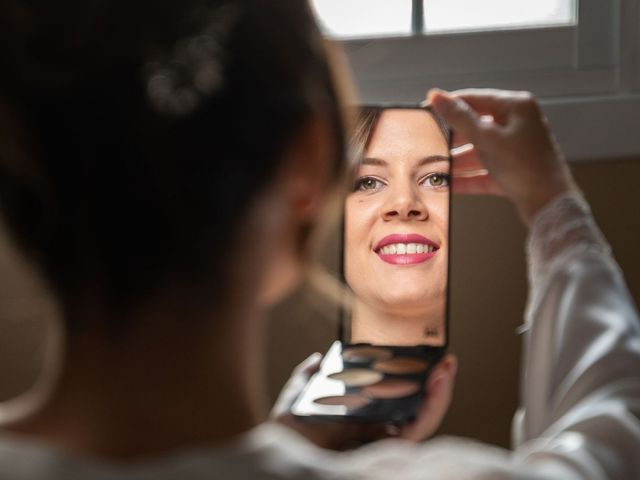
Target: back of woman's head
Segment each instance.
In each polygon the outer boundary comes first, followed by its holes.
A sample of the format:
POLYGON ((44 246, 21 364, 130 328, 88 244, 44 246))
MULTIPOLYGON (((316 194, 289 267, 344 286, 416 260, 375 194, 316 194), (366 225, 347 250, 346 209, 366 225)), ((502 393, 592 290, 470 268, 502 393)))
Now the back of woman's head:
POLYGON ((344 144, 340 107, 320 36, 305 3, 299 0, 171 1, 20 2, 16 0, 0 6, 0 174, 0 208, 11 233, 64 302, 90 291, 108 308, 125 313, 176 281, 184 286, 214 284, 222 297, 229 267, 227 249, 253 198, 273 180, 284 151, 297 129, 315 112, 327 117, 336 140, 336 171, 341 166, 344 144))

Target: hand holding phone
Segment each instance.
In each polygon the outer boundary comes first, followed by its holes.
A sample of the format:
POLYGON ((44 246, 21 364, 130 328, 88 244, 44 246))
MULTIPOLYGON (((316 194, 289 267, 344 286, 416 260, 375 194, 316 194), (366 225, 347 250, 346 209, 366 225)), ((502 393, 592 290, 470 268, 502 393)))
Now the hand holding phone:
POLYGON ((448 292, 450 199, 451 193, 450 132, 440 117, 427 107, 363 107, 353 141, 358 160, 352 175, 352 189, 346 196, 344 212, 342 276, 346 286, 352 293, 350 312, 343 312, 340 340, 331 347, 321 363, 319 372, 311 378, 292 410, 298 416, 367 423, 386 423, 405 424, 414 420, 423 406, 429 378, 445 353, 448 343, 448 292))

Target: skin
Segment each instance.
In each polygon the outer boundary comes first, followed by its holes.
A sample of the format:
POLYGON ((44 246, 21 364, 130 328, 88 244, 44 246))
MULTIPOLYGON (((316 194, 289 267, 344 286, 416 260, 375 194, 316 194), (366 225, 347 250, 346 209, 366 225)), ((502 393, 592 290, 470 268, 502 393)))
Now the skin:
POLYGON ((355 295, 352 319, 352 341, 396 345, 427 344, 438 345, 443 343, 447 275, 449 190, 448 184, 449 164, 449 150, 447 141, 432 115, 422 110, 394 109, 384 111, 379 119, 356 175, 355 189, 347 196, 345 211, 345 274, 347 282, 355 295), (375 247, 381 239, 392 234, 419 234, 436 243, 440 248, 432 259, 417 264, 399 265, 387 263, 381 259, 375 247))

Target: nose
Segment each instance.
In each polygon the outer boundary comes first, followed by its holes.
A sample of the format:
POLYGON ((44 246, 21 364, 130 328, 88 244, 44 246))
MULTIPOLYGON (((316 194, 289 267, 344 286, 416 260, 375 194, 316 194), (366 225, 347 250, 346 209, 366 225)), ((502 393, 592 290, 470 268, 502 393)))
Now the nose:
POLYGON ((409 186, 393 189, 393 191, 389 191, 389 197, 383 208, 383 218, 388 221, 393 220, 400 220, 404 221, 411 220, 422 221, 428 219, 429 215, 428 209, 426 205, 420 197, 419 193, 409 186))

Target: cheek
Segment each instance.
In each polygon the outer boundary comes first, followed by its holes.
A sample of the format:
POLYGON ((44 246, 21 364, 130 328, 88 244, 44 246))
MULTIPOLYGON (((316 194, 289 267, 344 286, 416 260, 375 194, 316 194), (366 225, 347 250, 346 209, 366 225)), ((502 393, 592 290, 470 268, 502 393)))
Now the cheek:
POLYGON ((449 216, 449 193, 438 193, 429 195, 425 200, 427 207, 428 205, 430 221, 443 236, 442 241, 446 243, 448 230, 449 216))
POLYGON ((348 199, 345 205, 345 247, 346 251, 350 251, 356 248, 365 248, 369 249, 371 245, 373 230, 377 217, 378 208, 375 202, 358 199, 348 199))
POLYGON ((371 250, 378 209, 374 202, 360 199, 349 198, 345 204, 344 250, 345 272, 347 281, 352 287, 355 279, 364 274, 367 262, 372 251, 371 250))

